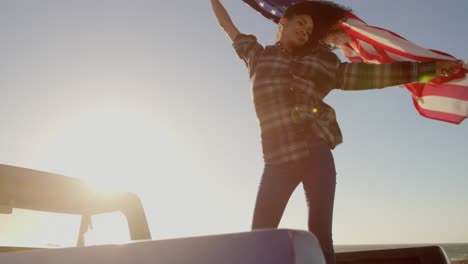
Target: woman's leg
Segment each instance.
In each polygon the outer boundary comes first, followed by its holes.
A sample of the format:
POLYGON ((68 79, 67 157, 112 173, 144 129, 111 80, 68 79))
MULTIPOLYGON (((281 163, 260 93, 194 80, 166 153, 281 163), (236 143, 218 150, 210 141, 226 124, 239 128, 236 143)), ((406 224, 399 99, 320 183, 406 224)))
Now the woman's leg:
POLYGON ((320 242, 327 264, 335 264, 335 255, 333 246, 332 233, 333 210, 336 184, 336 173, 334 161, 331 151, 328 146, 318 139, 312 139, 309 144, 311 155, 310 159, 306 160, 302 163, 301 176, 309 210, 309 218, 308 223, 309 231, 313 233, 320 242))
POLYGON ((285 208, 290 197, 293 192, 298 185, 300 181, 299 177, 293 171, 294 167, 290 164, 284 164, 276 165, 266 164, 264 170, 257 196, 253 219, 252 225, 252 229, 277 228, 279 224, 285 208))

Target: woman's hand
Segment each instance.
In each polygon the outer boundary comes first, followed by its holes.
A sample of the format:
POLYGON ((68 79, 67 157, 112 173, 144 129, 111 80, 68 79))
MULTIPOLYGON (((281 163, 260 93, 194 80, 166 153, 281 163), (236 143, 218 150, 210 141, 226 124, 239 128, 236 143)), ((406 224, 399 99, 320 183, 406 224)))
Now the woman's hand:
POLYGON ((436 75, 441 76, 448 77, 456 74, 460 72, 464 65, 463 61, 459 60, 455 61, 437 61, 436 64, 436 75))

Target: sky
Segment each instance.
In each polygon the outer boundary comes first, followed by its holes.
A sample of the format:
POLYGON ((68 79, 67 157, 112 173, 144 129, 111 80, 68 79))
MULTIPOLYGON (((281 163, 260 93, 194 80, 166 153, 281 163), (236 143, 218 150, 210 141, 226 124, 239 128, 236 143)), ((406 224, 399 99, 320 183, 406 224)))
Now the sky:
MULTIPOLYGON (((251 99, 248 76, 245 66, 235 53, 227 36, 216 22, 209 1, 113 0, 0 0, 0 163, 57 173, 82 179, 100 188, 136 192, 143 202, 154 240, 249 231, 256 194, 263 168, 259 129, 251 99)), ((333 151, 338 175, 334 214, 333 233, 335 244, 441 243, 468 242, 468 203, 467 122, 455 125, 423 118, 415 111, 409 92, 397 86, 381 90, 352 92, 334 91, 324 100, 335 108, 345 141, 333 151)), ((342 0, 337 2, 350 6, 366 23, 389 29, 422 46, 447 52, 460 59, 468 60, 468 37, 466 33, 468 0, 437 1, 433 0, 342 0)), ((239 0, 223 1, 240 32, 256 35, 263 45, 274 44, 277 26, 259 15, 239 0)), ((307 230, 307 209, 303 191, 300 186, 291 197, 279 227, 307 230)), ((3 231, 10 230, 9 240, 19 234, 21 223, 0 215, 3 231)))

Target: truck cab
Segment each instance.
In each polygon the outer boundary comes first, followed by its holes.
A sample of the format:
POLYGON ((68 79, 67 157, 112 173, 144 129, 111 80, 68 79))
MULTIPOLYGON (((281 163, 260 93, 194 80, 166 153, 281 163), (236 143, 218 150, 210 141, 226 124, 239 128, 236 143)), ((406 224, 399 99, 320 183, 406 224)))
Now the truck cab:
MULTIPOLYGON (((151 236, 142 203, 137 195, 129 192, 109 192, 99 191, 79 179, 51 173, 7 165, 0 165, 0 218, 14 215, 16 211, 26 212, 32 215, 36 213, 47 213, 73 216, 80 219, 75 241, 75 246, 80 247, 85 246, 86 242, 85 234, 93 228, 93 217, 107 213, 120 212, 127 223, 129 236, 132 241, 145 240, 150 240, 151 236)), ((0 247, 0 252, 34 249, 38 246, 26 246, 4 245, 0 247)), ((69 231, 67 235, 73 235, 69 231)))

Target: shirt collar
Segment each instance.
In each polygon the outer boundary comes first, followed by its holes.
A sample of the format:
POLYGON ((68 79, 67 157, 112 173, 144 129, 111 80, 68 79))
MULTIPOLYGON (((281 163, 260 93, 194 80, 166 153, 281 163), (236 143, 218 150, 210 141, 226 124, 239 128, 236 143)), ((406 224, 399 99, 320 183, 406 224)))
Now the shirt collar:
POLYGON ((289 55, 293 55, 290 51, 285 48, 283 43, 279 41, 278 40, 275 44, 275 46, 283 52, 289 54, 289 55))
MULTIPOLYGON (((283 43, 279 41, 278 40, 275 44, 275 48, 276 47, 282 52, 294 57, 301 57, 291 52, 285 48, 283 43)), ((319 47, 315 48, 309 53, 309 56, 315 54, 319 51, 319 47)))

